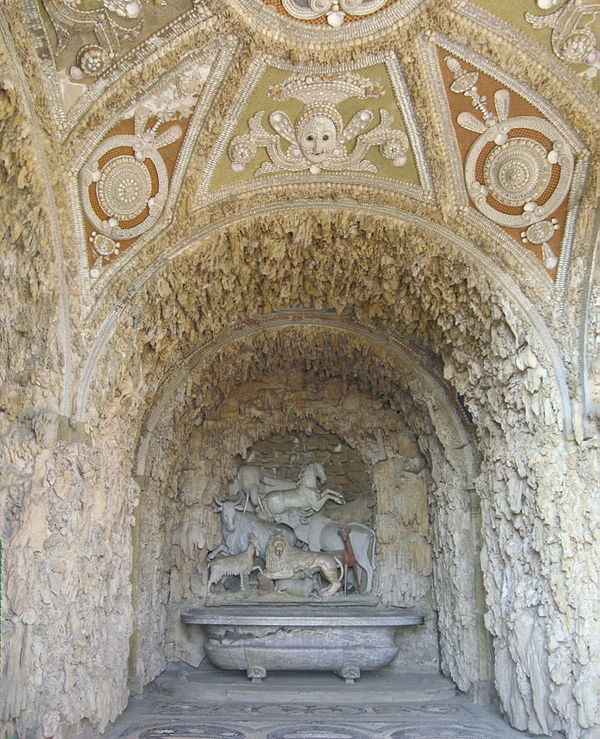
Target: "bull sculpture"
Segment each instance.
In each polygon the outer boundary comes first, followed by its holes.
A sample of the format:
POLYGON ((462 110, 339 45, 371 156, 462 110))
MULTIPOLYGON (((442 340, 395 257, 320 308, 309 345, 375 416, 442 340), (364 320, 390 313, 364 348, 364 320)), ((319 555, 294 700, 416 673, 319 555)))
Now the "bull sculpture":
POLYGON ((286 525, 276 525, 258 518, 256 514, 244 510, 242 494, 237 501, 227 501, 221 502, 214 496, 215 510, 219 513, 223 540, 222 544, 208 555, 211 559, 222 553, 233 555, 246 551, 250 543, 250 535, 252 534, 256 537, 259 547, 259 557, 265 558, 267 544, 272 535, 281 534, 292 545, 296 543, 296 538, 292 530, 286 525))

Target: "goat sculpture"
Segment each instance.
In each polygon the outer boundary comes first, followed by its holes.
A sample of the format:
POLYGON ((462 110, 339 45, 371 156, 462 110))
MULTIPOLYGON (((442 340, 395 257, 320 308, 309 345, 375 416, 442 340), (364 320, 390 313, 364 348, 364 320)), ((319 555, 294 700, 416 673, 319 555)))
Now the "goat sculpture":
POLYGON ((255 570, 262 572, 262 567, 254 562, 254 557, 258 556, 260 551, 260 545, 258 540, 254 534, 250 533, 248 536, 249 540, 249 547, 244 551, 234 555, 225 555, 217 557, 211 562, 207 588, 207 593, 210 593, 211 585, 219 582, 224 576, 240 576, 240 589, 242 592, 246 590, 248 576, 255 570))

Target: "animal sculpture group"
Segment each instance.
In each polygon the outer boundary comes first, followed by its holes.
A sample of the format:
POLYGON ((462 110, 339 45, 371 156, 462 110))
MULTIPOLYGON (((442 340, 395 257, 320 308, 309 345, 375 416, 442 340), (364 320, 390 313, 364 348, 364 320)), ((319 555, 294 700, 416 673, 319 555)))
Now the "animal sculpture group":
POLYGON ((346 595, 348 570, 352 569, 356 593, 371 591, 374 571, 375 537, 374 530, 360 522, 346 524, 319 513, 328 500, 343 506, 345 499, 341 493, 328 489, 320 491, 317 484, 326 482, 322 465, 313 462, 303 467, 297 483, 267 475, 258 467, 243 464, 239 469, 233 488, 238 494, 237 500, 220 502, 215 496, 215 511, 219 512, 223 541, 209 556, 208 590, 227 576, 240 576, 240 591, 245 591, 249 574, 258 569, 264 577, 276 581, 300 577, 311 577, 316 573, 328 583, 320 591, 320 596, 329 596, 337 592, 343 581, 346 595), (259 557, 266 563, 263 570, 259 557), (366 581, 361 584, 361 573, 366 581))

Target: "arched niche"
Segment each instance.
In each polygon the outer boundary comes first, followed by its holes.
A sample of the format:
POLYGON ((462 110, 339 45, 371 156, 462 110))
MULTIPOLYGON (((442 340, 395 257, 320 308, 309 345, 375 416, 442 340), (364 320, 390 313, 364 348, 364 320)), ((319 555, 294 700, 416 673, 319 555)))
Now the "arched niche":
POLYGON ((201 643, 178 624, 182 601, 203 596, 202 560, 220 541, 218 518, 211 508, 214 495, 224 497, 241 459, 246 461, 255 444, 266 443, 273 437, 312 433, 318 427, 355 451, 368 470, 377 498, 376 526, 378 542, 377 596, 383 604, 417 605, 426 612, 427 626, 421 635, 407 634, 399 662, 427 669, 440 668, 463 690, 473 689, 491 676, 482 621, 483 598, 478 571, 478 507, 471 488, 477 461, 467 423, 446 384, 409 345, 356 328, 337 320, 301 322, 279 316, 275 322, 230 338, 228 343, 191 353, 186 370, 162 385, 144 419, 135 468, 146 488, 140 503, 138 536, 145 544, 139 559, 135 601, 137 644, 133 660, 135 680, 140 684, 152 678, 160 667, 156 659, 182 658, 196 664, 202 656, 201 643))

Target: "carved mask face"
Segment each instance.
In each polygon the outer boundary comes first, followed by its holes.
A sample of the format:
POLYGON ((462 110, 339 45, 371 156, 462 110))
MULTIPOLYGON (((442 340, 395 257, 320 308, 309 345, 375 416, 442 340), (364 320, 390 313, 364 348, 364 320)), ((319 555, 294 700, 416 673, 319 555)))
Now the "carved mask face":
POLYGON ((311 117, 303 123, 297 132, 297 137, 299 146, 302 153, 307 160, 313 163, 318 163, 322 162, 331 156, 337 144, 337 132, 333 121, 326 116, 317 114, 311 117))

